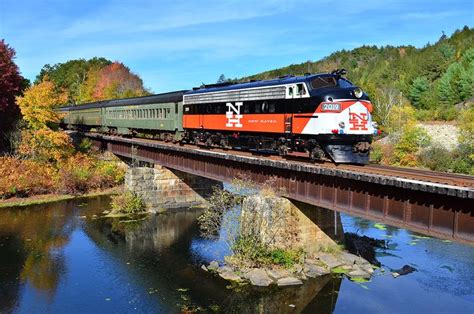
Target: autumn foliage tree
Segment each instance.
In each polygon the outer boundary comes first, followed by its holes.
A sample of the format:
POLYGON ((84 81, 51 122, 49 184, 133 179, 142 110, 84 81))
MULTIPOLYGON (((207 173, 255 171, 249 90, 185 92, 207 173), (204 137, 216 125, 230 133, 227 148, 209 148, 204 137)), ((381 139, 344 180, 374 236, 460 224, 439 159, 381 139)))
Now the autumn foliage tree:
MULTIPOLYGON (((19 69, 13 60, 15 56, 15 50, 12 48, 2 39, 0 42, 0 132, 2 135, 9 130, 14 122, 19 116, 20 111, 18 107, 15 103, 15 97, 21 93, 24 80, 22 76, 19 73, 19 69)), ((0 136, 0 151, 2 147, 4 136, 0 136)))
POLYGON ((104 58, 95 57, 88 60, 82 59, 69 60, 68 62, 54 64, 52 65, 48 64, 44 65, 35 81, 36 84, 42 82, 45 77, 48 77, 51 82, 53 82, 58 89, 67 91, 68 95, 68 103, 78 103, 82 97, 83 86, 88 78, 90 70, 98 70, 112 63, 112 62, 104 58))
POLYGON ((46 128, 51 123, 59 122, 60 117, 60 113, 54 110, 54 108, 67 101, 67 93, 63 92, 58 92, 53 82, 48 79, 48 77, 44 77, 42 81, 28 88, 23 95, 16 98, 19 107, 20 107, 23 118, 28 124, 31 129, 37 130, 46 128))
POLYGON ((113 63, 101 69, 93 68, 89 70, 88 79, 84 82, 82 94, 84 97, 79 102, 88 102, 109 99, 113 99, 148 95, 150 93, 144 88, 142 79, 137 75, 131 72, 129 68, 122 63, 118 62, 113 62, 113 63))
POLYGON ((50 126, 60 121, 61 114, 53 109, 67 100, 67 93, 58 91, 53 82, 49 81, 47 75, 43 81, 28 88, 22 96, 17 97, 17 102, 21 110, 22 115, 29 128, 22 131, 22 139, 17 152, 24 157, 44 162, 57 162, 72 155, 73 150, 71 141, 68 135, 61 132, 54 131, 50 126))

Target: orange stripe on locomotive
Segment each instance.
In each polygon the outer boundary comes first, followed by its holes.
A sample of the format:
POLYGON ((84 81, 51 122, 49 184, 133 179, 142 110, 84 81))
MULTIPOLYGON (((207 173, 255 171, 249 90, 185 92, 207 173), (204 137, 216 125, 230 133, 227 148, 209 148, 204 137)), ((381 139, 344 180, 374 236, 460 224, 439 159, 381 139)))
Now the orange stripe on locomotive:
POLYGON ((284 133, 285 129, 285 114, 249 114, 235 115, 230 119, 224 114, 208 114, 204 115, 183 115, 183 127, 189 129, 221 130, 223 131, 255 132, 278 133, 284 133))

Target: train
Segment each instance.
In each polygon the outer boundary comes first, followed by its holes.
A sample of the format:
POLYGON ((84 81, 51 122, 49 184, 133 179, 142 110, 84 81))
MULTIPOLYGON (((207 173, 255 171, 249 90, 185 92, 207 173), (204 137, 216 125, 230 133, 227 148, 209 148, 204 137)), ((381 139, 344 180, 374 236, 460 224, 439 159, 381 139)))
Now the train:
POLYGON ((63 113, 60 126, 65 129, 87 132, 93 131, 117 136, 143 136, 177 144, 189 144, 210 148, 215 147, 272 154, 287 155, 304 154, 312 160, 327 160, 337 163, 368 164, 372 139, 378 132, 376 123, 372 121, 372 105, 369 97, 360 87, 356 86, 345 77, 346 71, 342 69, 329 73, 307 74, 300 76, 289 75, 270 80, 254 80, 246 82, 227 82, 205 85, 188 90, 184 90, 139 97, 101 101, 80 105, 61 107, 57 110, 63 113))

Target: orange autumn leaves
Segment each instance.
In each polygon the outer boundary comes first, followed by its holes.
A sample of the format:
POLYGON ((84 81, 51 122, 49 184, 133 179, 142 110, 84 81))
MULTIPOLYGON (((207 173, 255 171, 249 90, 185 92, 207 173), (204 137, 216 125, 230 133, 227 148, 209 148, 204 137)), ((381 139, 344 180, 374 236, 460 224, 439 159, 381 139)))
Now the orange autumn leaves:
POLYGON ((79 96, 77 100, 78 103, 84 103, 108 99, 112 99, 132 97, 148 95, 149 93, 143 86, 143 81, 139 76, 131 72, 130 69, 120 62, 114 62, 109 65, 102 68, 92 68, 88 71, 87 78, 80 88, 79 96))
MULTIPOLYGON (((21 131, 21 139, 16 145, 16 149, 13 156, 0 157, 0 200, 16 196, 21 197, 47 193, 66 193, 70 194, 83 193, 93 190, 111 187, 121 183, 123 179, 123 170, 118 167, 116 163, 101 160, 96 152, 87 150, 80 152, 75 150, 71 138, 65 133, 57 130, 57 125, 62 115, 54 109, 66 101, 69 94, 63 89, 59 88, 46 76, 41 81, 27 89, 22 96, 15 98, 21 112, 26 126, 21 131)), ((113 78, 109 82, 115 82, 113 78)))

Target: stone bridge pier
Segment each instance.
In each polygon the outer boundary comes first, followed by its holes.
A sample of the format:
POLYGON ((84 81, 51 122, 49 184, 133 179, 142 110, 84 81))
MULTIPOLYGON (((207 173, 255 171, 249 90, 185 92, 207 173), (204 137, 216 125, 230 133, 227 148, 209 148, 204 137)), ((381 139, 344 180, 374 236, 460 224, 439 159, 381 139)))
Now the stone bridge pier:
POLYGON ((153 167, 131 167, 126 171, 125 178, 125 188, 130 191, 134 192, 142 198, 147 209, 154 212, 161 212, 173 208, 180 208, 205 205, 207 197, 211 194, 214 186, 222 187, 222 183, 217 181, 167 168, 155 164, 153 167))
POLYGON ((255 236, 263 243, 271 247, 287 249, 303 249, 309 256, 313 256, 319 252, 330 252, 338 250, 338 244, 343 243, 344 239, 344 233, 339 213, 331 210, 277 196, 264 196, 257 194, 246 198, 243 203, 241 217, 241 233, 244 235, 250 235, 255 236))

